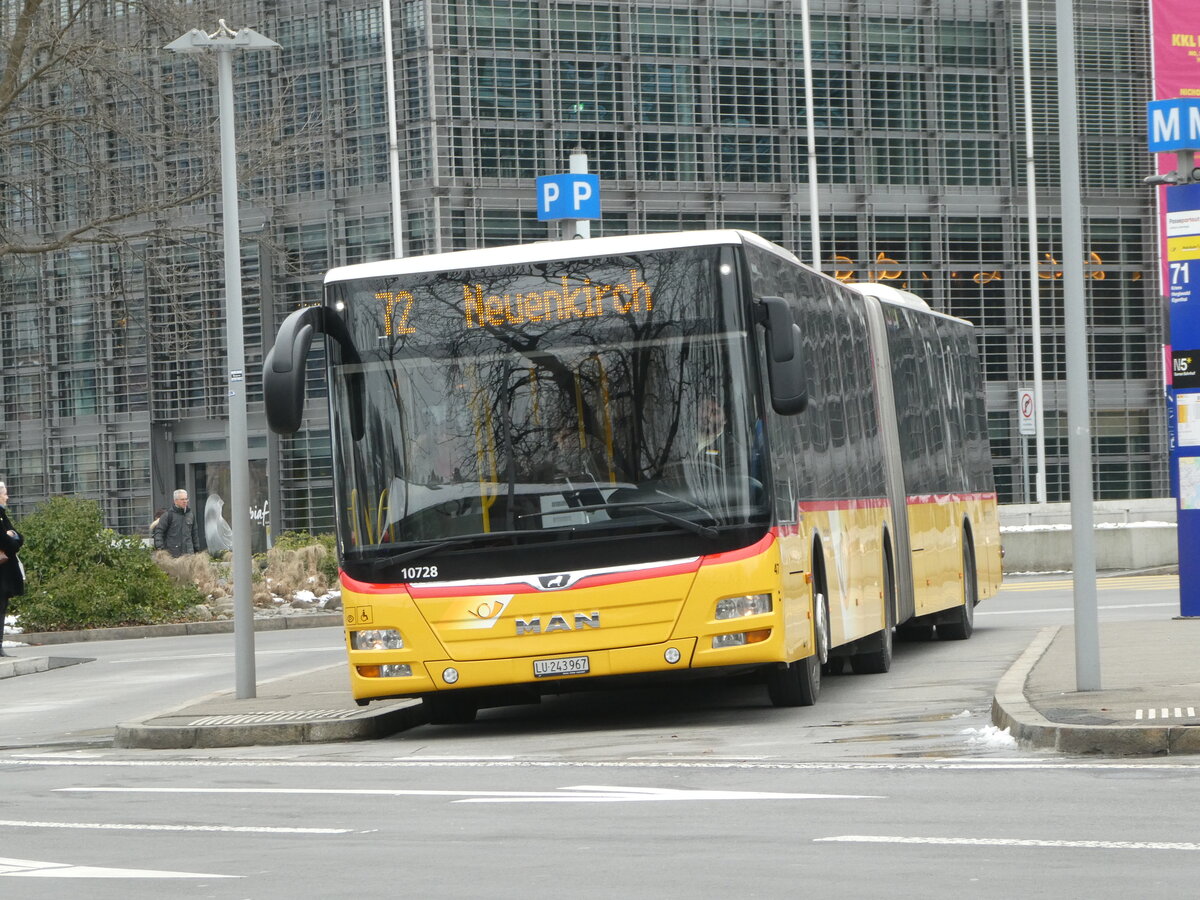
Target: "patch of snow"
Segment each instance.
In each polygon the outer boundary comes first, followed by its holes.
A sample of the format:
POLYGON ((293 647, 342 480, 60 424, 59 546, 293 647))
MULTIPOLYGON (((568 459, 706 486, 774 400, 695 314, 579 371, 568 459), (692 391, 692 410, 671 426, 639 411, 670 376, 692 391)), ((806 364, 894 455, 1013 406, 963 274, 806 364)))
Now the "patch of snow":
MULTIPOLYGON (((1094 524, 1094 529, 1099 530, 1162 528, 1177 528, 1176 523, 1165 521, 1138 521, 1136 522, 1099 522, 1094 524)), ((999 530, 1002 534, 1017 533, 1035 533, 1057 531, 1070 531, 1073 526, 1069 523, 1050 524, 1002 525, 999 530)))
POLYGON ((970 728, 964 729, 959 733, 967 736, 966 742, 969 746, 996 749, 1013 749, 1017 747, 1016 739, 1012 737, 1008 726, 1002 730, 993 725, 987 725, 980 729, 970 728))
POLYGON ((1009 533, 1026 533, 1056 531, 1071 531, 1071 524, 1052 524, 1050 525, 1007 525, 999 527, 1002 534, 1009 533))

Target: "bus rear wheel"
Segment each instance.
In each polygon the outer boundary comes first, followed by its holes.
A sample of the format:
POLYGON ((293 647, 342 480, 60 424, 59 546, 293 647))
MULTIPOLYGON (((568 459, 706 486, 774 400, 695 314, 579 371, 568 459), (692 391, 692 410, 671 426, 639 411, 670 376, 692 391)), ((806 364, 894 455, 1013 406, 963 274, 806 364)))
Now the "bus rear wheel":
POLYGON ((963 552, 963 587, 964 601, 962 606, 955 610, 953 620, 939 623, 936 628, 938 638, 944 640, 966 640, 972 636, 974 628, 974 609, 978 596, 978 589, 973 551, 967 539, 967 535, 964 535, 963 552))

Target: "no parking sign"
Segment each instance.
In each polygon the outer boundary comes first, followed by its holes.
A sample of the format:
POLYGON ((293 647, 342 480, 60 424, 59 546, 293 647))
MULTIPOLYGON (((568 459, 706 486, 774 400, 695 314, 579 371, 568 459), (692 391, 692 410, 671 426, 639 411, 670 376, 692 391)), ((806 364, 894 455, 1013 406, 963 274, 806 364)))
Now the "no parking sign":
POLYGON ((1018 393, 1018 410, 1019 434, 1023 436, 1034 436, 1037 432, 1034 392, 1029 389, 1020 389, 1018 393))

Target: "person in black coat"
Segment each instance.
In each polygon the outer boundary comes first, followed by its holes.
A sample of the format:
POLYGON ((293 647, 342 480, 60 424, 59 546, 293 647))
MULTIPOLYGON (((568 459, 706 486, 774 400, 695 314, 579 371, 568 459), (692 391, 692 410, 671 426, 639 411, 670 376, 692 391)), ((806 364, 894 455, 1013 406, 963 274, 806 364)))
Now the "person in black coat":
POLYGON ((188 505, 188 492, 182 488, 173 493, 174 505, 166 510, 159 518, 153 528, 154 547, 159 550, 165 550, 173 557, 196 553, 200 548, 198 525, 194 511, 188 505))
POLYGON ((13 527, 7 515, 8 493, 6 485, 0 481, 0 656, 7 656, 3 649, 3 638, 4 624, 10 598, 22 594, 25 586, 23 569, 17 555, 23 543, 23 538, 13 527))

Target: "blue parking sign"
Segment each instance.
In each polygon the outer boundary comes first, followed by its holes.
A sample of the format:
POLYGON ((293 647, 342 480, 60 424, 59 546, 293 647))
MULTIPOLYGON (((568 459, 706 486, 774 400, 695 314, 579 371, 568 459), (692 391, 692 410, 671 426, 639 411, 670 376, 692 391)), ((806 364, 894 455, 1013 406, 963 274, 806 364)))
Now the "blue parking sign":
POLYGON ((571 173, 556 175, 540 176, 536 178, 538 221, 567 219, 600 219, 599 175, 571 173))

